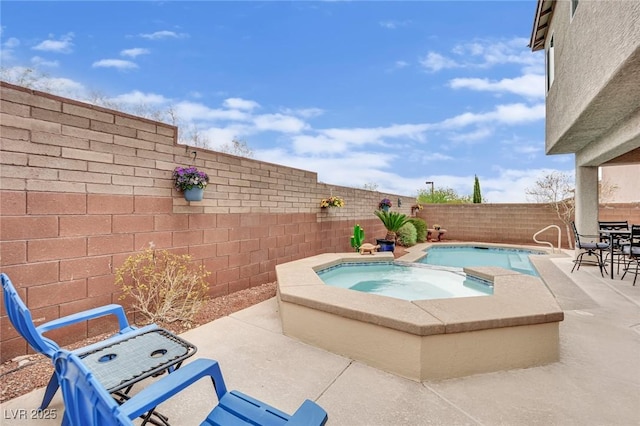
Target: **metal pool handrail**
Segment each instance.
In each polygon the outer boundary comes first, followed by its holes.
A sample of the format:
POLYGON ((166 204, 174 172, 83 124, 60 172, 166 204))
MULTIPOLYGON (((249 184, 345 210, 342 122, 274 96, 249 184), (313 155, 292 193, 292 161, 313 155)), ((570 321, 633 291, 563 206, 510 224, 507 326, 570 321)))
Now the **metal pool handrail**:
POLYGON ((551 248, 553 253, 555 253, 556 252, 553 245, 550 242, 546 241, 539 241, 536 237, 543 232, 551 228, 553 228, 557 229, 558 233, 558 252, 560 251, 561 243, 561 230, 559 226, 555 225, 550 225, 540 230, 533 235, 533 239, 536 243, 540 244, 549 245, 551 248))

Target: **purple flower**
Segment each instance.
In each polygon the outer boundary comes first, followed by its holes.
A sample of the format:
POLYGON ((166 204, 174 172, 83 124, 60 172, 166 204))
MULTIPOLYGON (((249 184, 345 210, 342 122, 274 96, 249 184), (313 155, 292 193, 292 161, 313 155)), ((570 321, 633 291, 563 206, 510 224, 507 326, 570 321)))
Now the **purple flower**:
POLYGON ((173 176, 175 188, 179 191, 182 191, 196 187, 199 188, 205 188, 209 181, 208 175, 194 167, 176 167, 173 172, 173 176))

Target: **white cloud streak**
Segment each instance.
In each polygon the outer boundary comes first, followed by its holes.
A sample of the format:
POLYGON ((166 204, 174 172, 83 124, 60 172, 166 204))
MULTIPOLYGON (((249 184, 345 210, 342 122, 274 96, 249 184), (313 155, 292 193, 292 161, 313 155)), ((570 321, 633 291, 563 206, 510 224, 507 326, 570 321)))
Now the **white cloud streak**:
POLYGON ((114 68, 122 70, 136 69, 139 66, 135 63, 130 61, 118 59, 103 59, 93 63, 92 66, 94 68, 114 68))

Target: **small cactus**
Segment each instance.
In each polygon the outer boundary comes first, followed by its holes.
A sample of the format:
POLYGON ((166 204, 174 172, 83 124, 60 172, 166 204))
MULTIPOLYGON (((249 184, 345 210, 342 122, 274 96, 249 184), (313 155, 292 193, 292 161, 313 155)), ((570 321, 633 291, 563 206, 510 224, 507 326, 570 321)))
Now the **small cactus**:
POLYGON ((351 237, 351 246, 356 250, 354 251, 358 252, 360 248, 364 241, 364 229, 362 229, 358 223, 354 227, 353 234, 351 237))

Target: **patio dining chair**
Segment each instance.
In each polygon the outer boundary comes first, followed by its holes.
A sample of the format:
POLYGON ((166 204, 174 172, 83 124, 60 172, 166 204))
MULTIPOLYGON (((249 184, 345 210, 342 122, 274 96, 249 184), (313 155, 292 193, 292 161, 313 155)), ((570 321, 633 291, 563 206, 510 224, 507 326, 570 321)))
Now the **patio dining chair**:
POLYGON ((592 241, 597 238, 598 240, 599 236, 593 235, 585 235, 579 234, 575 224, 575 222, 571 222, 574 234, 575 242, 575 249, 581 251, 576 257, 574 261, 574 265, 571 271, 572 273, 575 269, 579 270, 581 265, 584 260, 584 255, 595 256, 597 264, 599 267, 602 277, 604 276, 605 265, 604 267, 602 252, 610 247, 608 242, 604 242, 592 241), (586 239, 591 239, 591 241, 586 241, 586 239))
POLYGON ((121 404, 117 403, 88 369, 76 354, 61 349, 54 357, 54 364, 61 386, 65 407, 62 424, 68 426, 77 426, 98 425, 102 426, 121 425, 133 425, 132 419, 151 412, 161 403, 187 388, 200 379, 211 379, 214 388, 218 403, 200 425, 219 425, 223 426, 246 425, 279 426, 287 424, 292 425, 325 425, 328 413, 313 401, 306 400, 292 416, 240 392, 227 390, 218 362, 210 359, 199 359, 192 362, 146 387, 121 404))
MULTIPOLYGON (((622 248, 626 245, 628 245, 628 240, 616 237, 610 239, 608 235, 601 235, 599 241, 613 244, 612 259, 609 260, 612 268, 614 263, 617 265, 617 272, 619 275, 620 265, 625 263, 622 248)), ((623 230, 629 230, 629 226, 628 221, 599 221, 599 229, 612 231, 623 230)), ((607 264, 607 260, 605 257, 603 263, 607 264)), ((609 253, 606 253, 608 259, 609 253)))
MULTIPOLYGON (((108 342, 112 342, 132 336, 132 333, 139 334, 158 328, 155 323, 141 328, 137 328, 129 324, 122 306, 115 304, 111 304, 73 314, 53 320, 36 327, 33 321, 31 313, 17 292, 8 275, 1 273, 0 277, 2 284, 5 308, 10 321, 14 328, 27 342, 33 350, 46 356, 51 359, 60 348, 58 344, 53 340, 44 336, 47 332, 67 326, 83 322, 92 319, 113 315, 117 318, 119 331, 113 336, 94 344, 77 349, 75 353, 85 353, 108 342)), ((43 399, 39 409, 42 410, 48 407, 59 386, 55 372, 50 379, 45 391, 43 399)))
POLYGON ((623 252, 628 259, 628 262, 625 267, 625 271, 621 278, 623 280, 625 276, 631 269, 631 264, 635 262, 635 266, 634 270, 635 274, 633 284, 635 286, 638 275, 640 272, 640 225, 633 224, 631 228, 631 233, 629 243, 630 244, 623 247, 623 252))

